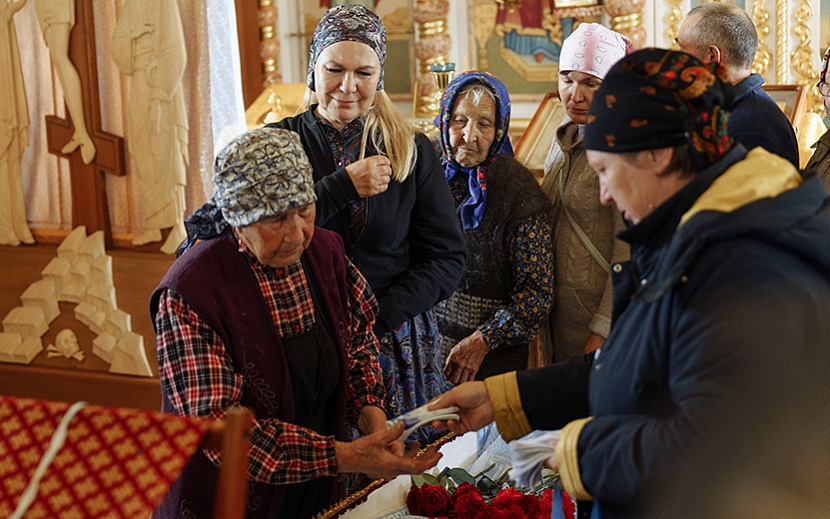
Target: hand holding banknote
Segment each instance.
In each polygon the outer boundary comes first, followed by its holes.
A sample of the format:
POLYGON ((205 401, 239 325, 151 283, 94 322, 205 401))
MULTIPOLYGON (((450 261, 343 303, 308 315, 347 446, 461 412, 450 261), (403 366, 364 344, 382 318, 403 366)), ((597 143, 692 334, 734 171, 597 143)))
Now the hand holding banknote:
POLYGON ((492 422, 495 418, 492 406, 490 402, 485 383, 481 381, 462 383, 438 397, 427 405, 434 410, 451 407, 457 408, 457 418, 453 419, 440 420, 432 424, 435 428, 448 429, 458 434, 463 434, 467 432, 477 430, 492 422))
POLYGON ((433 401, 422 406, 403 415, 391 419, 386 422, 387 429, 391 428, 398 422, 403 422, 405 428, 397 440, 402 441, 422 426, 431 424, 435 421, 458 420, 459 416, 456 412, 459 409, 455 407, 448 407, 436 409, 429 409, 436 403, 433 401))

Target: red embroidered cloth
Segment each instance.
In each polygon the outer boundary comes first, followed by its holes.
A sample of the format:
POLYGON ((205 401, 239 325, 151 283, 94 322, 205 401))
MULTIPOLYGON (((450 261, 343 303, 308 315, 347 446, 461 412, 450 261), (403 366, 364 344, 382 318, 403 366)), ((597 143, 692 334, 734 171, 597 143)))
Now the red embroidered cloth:
MULTIPOLYGON (((26 519, 137 518, 147 517, 160 503, 188 460, 198 447, 212 421, 151 412, 89 405, 81 410, 70 422, 66 441, 41 481, 37 497, 25 515, 26 519)), ((4 397, 0 397, 0 517, 11 516, 49 444, 53 433, 71 404, 4 397)))

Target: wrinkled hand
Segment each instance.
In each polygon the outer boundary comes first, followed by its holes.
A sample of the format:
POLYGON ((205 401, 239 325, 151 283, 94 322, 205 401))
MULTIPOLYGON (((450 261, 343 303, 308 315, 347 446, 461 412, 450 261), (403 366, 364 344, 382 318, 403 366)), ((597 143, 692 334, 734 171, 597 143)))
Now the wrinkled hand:
MULTIPOLYGON (((361 408, 358 420, 358 428, 364 435, 368 435, 377 432, 386 430, 386 415, 384 411, 378 407, 374 406, 365 406, 361 408)), ((394 441, 389 446, 389 451, 398 456, 404 456, 406 448, 404 441, 394 441)))
POLYGON ((423 472, 435 466, 442 456, 438 451, 437 446, 430 447, 419 459, 413 459, 420 447, 418 443, 413 444, 406 454, 398 455, 392 452, 390 445, 394 443, 403 431, 405 426, 402 422, 398 422, 390 429, 376 432, 351 442, 335 442, 335 451, 338 467, 338 472, 356 472, 363 473, 372 478, 390 479, 401 474, 415 474, 423 472))
POLYGON ((429 406, 430 411, 452 406, 458 407, 459 420, 435 421, 431 424, 438 429, 448 429, 458 434, 480 429, 493 421, 495 416, 484 381, 473 381, 458 386, 434 399, 429 406))
POLYGON ((463 339, 451 349, 444 368, 444 374, 446 379, 450 381, 455 385, 474 380, 485 356, 491 351, 480 331, 476 330, 473 334, 463 339))
POLYGON ((381 155, 378 155, 357 161, 349 165, 345 168, 351 179, 359 196, 362 198, 370 197, 382 193, 386 191, 391 180, 392 171, 390 161, 388 157, 381 155))

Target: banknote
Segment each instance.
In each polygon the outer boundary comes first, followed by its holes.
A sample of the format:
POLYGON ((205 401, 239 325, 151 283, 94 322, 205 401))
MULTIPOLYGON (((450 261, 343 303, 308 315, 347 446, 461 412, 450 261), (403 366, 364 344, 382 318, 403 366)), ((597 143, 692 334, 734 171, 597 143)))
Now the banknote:
POLYGON ((542 482, 542 471, 545 461, 555 455, 555 447, 560 437, 560 430, 554 431, 537 431, 521 439, 511 442, 509 446, 512 467, 510 476, 519 487, 534 488, 542 482))
POLYGON ((427 425, 436 420, 459 420, 459 415, 457 414, 458 408, 453 406, 440 409, 432 410, 428 409, 428 406, 432 405, 436 402, 431 402, 397 417, 387 420, 386 425, 387 429, 390 428, 400 421, 404 422, 404 430, 398 440, 403 440, 420 427, 427 425))

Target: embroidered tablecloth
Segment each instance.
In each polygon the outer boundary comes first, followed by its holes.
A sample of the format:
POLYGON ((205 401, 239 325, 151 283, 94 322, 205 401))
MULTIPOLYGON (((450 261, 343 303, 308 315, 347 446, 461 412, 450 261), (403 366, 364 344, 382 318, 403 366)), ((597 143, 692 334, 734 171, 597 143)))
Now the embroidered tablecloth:
MULTIPOLYGON (((212 421, 152 412, 88 405, 70 421, 66 442, 41 480, 37 496, 26 515, 25 519, 147 518, 154 508, 158 506, 188 460, 198 447, 212 421)), ((0 517, 6 518, 12 514, 50 442, 52 435, 71 404, 4 397, 0 397, 0 517)))

